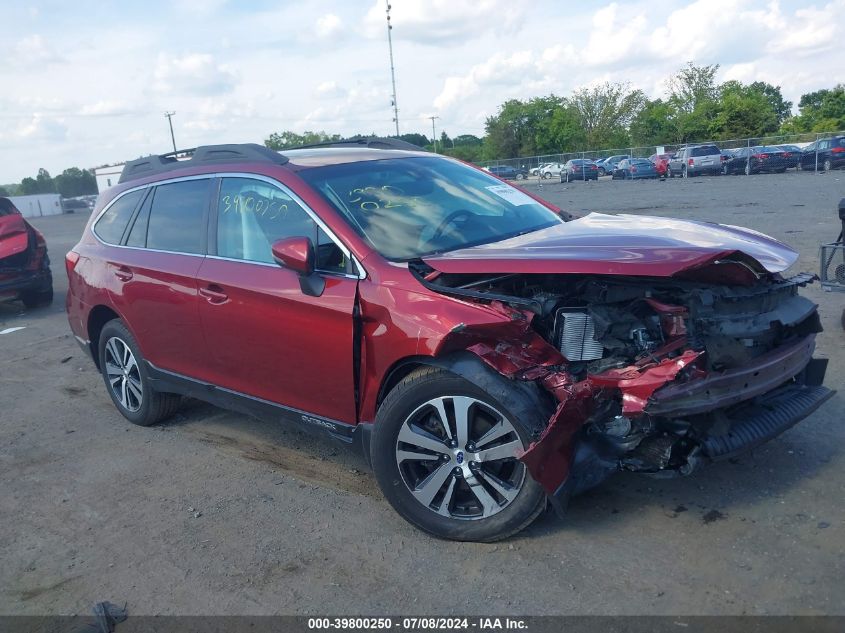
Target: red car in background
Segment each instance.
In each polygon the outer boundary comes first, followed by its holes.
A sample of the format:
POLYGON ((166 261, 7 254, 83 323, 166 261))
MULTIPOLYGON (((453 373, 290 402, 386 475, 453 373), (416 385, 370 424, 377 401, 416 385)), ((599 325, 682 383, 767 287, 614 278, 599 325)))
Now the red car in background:
POLYGON ((10 199, 0 197, 0 301, 21 300, 27 308, 32 308, 49 305, 53 299, 52 278, 46 243, 41 233, 26 221, 10 199))
POLYGON ((277 422, 291 422, 362 449, 388 502, 410 523, 442 538, 487 541, 505 538, 530 524, 549 503, 562 513, 570 496, 597 485, 614 472, 627 471, 662 477, 688 475, 708 463, 733 457, 783 432, 820 406, 834 393, 821 385, 827 361, 813 359, 816 333, 822 330, 815 304, 798 293, 815 275, 781 276, 799 257, 791 248, 755 231, 698 221, 594 213, 578 219, 478 168, 392 140, 364 139, 277 152, 256 144, 198 147, 186 161, 167 154, 128 162, 117 186, 103 193, 79 242, 67 255, 69 324, 78 342, 92 355, 115 407, 130 422, 148 426, 174 413, 183 394, 277 422))
POLYGON ((655 166, 657 172, 660 177, 665 177, 668 173, 668 164, 672 154, 654 154, 649 157, 649 159, 655 166))

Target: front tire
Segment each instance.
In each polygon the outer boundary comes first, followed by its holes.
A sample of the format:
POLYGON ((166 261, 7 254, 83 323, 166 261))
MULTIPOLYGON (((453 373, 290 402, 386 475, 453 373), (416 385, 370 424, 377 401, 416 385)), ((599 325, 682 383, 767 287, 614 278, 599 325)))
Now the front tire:
POLYGON ((401 516, 417 527, 435 536, 452 540, 490 542, 506 538, 527 527, 546 507, 545 495, 540 485, 530 477, 524 464, 514 455, 529 446, 531 436, 527 428, 503 406, 483 390, 462 378, 439 368, 426 367, 412 372, 389 393, 378 411, 372 437, 371 450, 373 470, 386 499, 401 516))
POLYGON ((830 159, 826 159, 823 163, 823 171, 828 172, 832 170, 833 169, 832 162, 830 159))
POLYGON ((174 394, 156 392, 151 385, 146 366, 136 341, 122 321, 115 319, 105 325, 100 334, 98 349, 101 373, 109 395, 119 412, 132 423, 141 426, 150 426, 174 414, 182 399, 174 394))
POLYGON ((516 180, 522 180, 526 177, 521 173, 517 173, 515 177, 516 180))

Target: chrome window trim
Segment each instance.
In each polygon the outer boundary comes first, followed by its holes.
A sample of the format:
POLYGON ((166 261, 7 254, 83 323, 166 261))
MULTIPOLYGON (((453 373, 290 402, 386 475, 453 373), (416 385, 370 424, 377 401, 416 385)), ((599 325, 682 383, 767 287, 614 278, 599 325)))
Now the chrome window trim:
POLYGON ((340 250, 347 257, 352 261, 358 273, 339 273, 335 271, 328 271, 318 270, 322 273, 337 275, 362 280, 368 277, 366 271, 359 261, 328 226, 301 198, 285 185, 277 180, 267 176, 245 172, 216 172, 203 174, 170 178, 137 186, 120 193, 112 200, 98 213, 91 226, 91 232, 97 241, 105 246, 153 252, 174 254, 198 257, 208 257, 216 259, 269 266, 276 266, 276 264, 201 254, 178 251, 172 251, 108 243, 97 234, 95 228, 101 217, 122 197, 132 192, 162 185, 185 181, 221 178, 246 178, 264 182, 278 188, 300 206, 306 213, 340 250))
MULTIPOLYGON (((223 261, 228 261, 243 264, 260 266, 274 268, 278 269, 283 267, 280 264, 241 259, 215 255, 205 255, 206 259, 211 259, 223 261)), ((325 275, 329 275, 337 277, 353 279, 360 279, 359 275, 352 273, 343 273, 336 271, 327 270, 315 268, 314 272, 325 275)))

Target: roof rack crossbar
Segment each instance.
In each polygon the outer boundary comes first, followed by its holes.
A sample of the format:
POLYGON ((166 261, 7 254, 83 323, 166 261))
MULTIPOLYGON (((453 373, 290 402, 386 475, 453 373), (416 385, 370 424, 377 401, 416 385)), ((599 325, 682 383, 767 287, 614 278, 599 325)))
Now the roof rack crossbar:
POLYGON ((202 146, 195 148, 175 151, 166 154, 143 157, 126 163, 121 174, 118 184, 187 167, 225 161, 262 162, 282 165, 288 163, 288 158, 281 154, 262 145, 249 143, 251 144, 227 144, 202 146), (176 160, 180 156, 191 156, 183 160, 176 160))

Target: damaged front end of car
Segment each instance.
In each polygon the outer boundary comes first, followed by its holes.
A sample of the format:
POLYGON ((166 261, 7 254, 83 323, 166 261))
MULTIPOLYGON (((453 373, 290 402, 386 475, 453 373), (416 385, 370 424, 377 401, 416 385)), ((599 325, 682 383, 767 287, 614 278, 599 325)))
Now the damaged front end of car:
POLYGON ((9 199, 0 197, 0 300, 14 299, 19 297, 28 300, 48 291, 52 292, 52 280, 46 243, 42 235, 25 220, 9 199))
POLYGON ((738 455, 785 431, 829 399, 835 393, 821 385, 827 361, 813 359, 816 334, 822 330, 815 304, 799 294, 798 289, 814 281, 814 275, 802 274, 789 278, 765 271, 750 259, 738 255, 662 277, 634 277, 594 274, 441 272, 425 261, 412 264, 411 271, 429 290, 491 305, 509 317, 509 335, 488 336, 471 328, 458 333, 465 348, 510 380, 536 383, 555 409, 547 424, 520 458, 559 510, 570 496, 594 486, 616 471, 631 471, 658 477, 689 475, 705 464, 738 455), (731 285, 712 283, 721 274, 731 285), (717 272, 715 266, 725 261, 731 265, 717 272))

